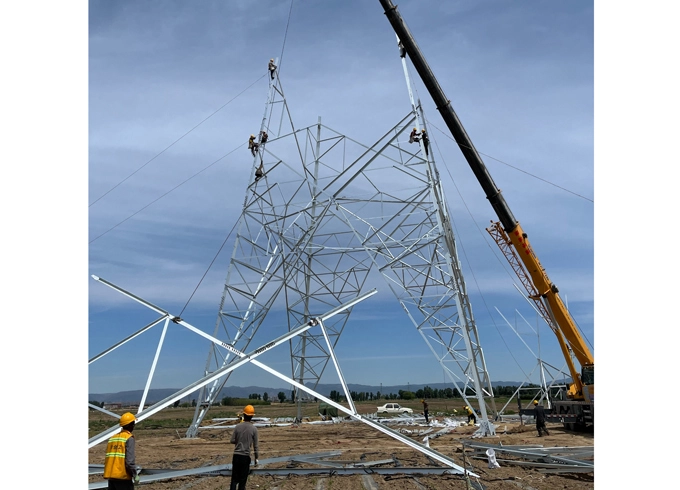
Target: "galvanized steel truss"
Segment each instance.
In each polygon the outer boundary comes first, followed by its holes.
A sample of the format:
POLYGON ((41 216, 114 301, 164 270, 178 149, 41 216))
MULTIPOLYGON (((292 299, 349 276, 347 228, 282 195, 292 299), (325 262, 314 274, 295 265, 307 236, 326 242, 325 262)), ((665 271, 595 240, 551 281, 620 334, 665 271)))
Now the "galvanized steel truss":
MULTIPOLYGON (((495 432, 486 415, 487 400, 495 414, 492 389, 464 283, 443 191, 432 155, 428 155, 422 142, 412 148, 403 135, 413 124, 424 128, 422 110, 412 102, 412 111, 369 147, 320 123, 297 130, 290 116, 279 77, 270 82, 260 131, 269 134, 253 154, 252 170, 225 283, 213 336, 240 350, 245 350, 270 312, 285 311, 288 330, 307 321, 318 312, 337 306, 365 289, 371 268, 378 270, 460 394, 467 400, 468 389, 473 391, 482 411, 480 432, 486 436, 495 432)), ((298 383, 316 388, 331 357, 318 334, 307 332, 290 341, 291 374, 298 383)), ((201 389, 193 422, 187 431, 187 437, 194 437, 210 405, 214 403, 228 380, 228 375, 201 389)), ((232 355, 212 345, 206 362, 205 375, 230 363, 232 355)), ((326 326, 332 347, 336 345, 352 310, 348 310, 326 326)), ((296 389, 298 401, 305 395, 296 389)))

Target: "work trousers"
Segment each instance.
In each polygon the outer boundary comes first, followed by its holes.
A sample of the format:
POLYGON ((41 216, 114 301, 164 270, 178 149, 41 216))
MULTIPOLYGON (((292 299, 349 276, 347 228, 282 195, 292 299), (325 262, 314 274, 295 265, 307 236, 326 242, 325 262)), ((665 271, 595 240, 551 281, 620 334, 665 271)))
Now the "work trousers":
POLYGON ((108 481, 108 490, 134 490, 134 484, 132 480, 115 479, 111 478, 108 481))
POLYGON ((424 416, 427 424, 428 422, 429 424, 429 412, 428 410, 424 410, 424 416))
POLYGON ((536 423, 536 427, 539 436, 542 436, 542 432, 543 432, 547 435, 549 435, 549 433, 546 427, 545 422, 546 421, 537 421, 536 423))
POLYGON ((234 454, 232 460, 232 475, 231 479, 230 490, 246 490, 246 484, 250 469, 251 458, 249 456, 234 454))

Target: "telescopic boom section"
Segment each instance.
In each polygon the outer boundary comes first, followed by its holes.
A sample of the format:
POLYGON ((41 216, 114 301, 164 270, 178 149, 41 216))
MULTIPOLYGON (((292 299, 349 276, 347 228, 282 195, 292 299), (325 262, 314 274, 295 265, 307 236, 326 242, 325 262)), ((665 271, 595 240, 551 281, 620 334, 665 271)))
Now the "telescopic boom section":
MULTIPOLYGON (((527 235, 522 229, 512 213, 500 191, 497 187, 434 75, 405 23, 391 0, 379 0, 389 21, 436 105, 437 108, 480 184, 497 215, 504 229, 509 236, 541 297, 547 302, 557 324, 568 342, 575 356, 583 368, 587 366, 592 369, 594 360, 576 325, 558 294, 558 290, 548 277, 528 242, 527 235)), ((581 378, 575 375, 573 391, 575 398, 583 399, 581 378)), ((570 358, 566 356, 572 375, 576 371, 570 358)))

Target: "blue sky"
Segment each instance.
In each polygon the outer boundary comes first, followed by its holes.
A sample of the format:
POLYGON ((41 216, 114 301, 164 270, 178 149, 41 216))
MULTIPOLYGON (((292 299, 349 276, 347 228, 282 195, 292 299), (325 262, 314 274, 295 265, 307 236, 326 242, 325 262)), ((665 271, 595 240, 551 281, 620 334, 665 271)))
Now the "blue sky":
MULTIPOLYGON (((238 217, 251 170, 245 140, 259 127, 267 91, 266 64, 270 57, 282 57, 280 75, 295 125, 310 126, 321 116, 324 124, 369 145, 409 111, 408 96, 392 30, 378 2, 293 2, 263 2, 254 13, 250 2, 90 2, 89 21, 89 271, 177 314, 192 297, 182 317, 211 334, 231 248, 228 243, 196 291, 191 295, 238 217)), ((530 236, 538 256, 566 298, 585 336, 593 343, 594 178, 593 173, 593 4, 586 2, 558 4, 543 2, 400 2, 399 9, 512 210, 530 236)), ((497 313, 496 307, 526 335, 525 340, 537 352, 537 339, 514 311, 519 310, 535 328, 536 317, 512 286, 512 277, 484 230, 495 215, 413 69, 411 74, 434 133, 438 162, 461 250, 461 259, 491 379, 522 381, 535 365, 535 359, 497 313)), ((447 381, 440 367, 385 287, 384 294, 355 310, 336 351, 347 381, 382 385, 447 381)), ((89 282, 88 354, 92 356, 155 318, 151 313, 94 281, 89 282)), ((127 359, 121 368, 115 353, 89 367, 89 391, 104 392, 142 387, 160 334, 159 327, 119 351, 127 359)), ((207 341, 177 328, 168 334, 153 387, 182 387, 201 375, 207 353, 207 341)), ((252 367, 231 377, 232 384, 281 385, 273 376, 252 367)), ((558 367, 564 365, 552 333, 542 326, 541 355, 558 367)), ((283 372, 288 372, 287 345, 268 361, 283 372)), ((270 324, 271 337, 280 331, 270 324)))
MULTIPOLYGON (((221 2, 145 3, 143 11, 134 11, 135 2, 12 3, 2 6, 3 78, 1 96, 4 133, 2 193, 5 354, 2 358, 6 393, 24 394, 28 385, 39 386, 45 400, 84 400, 92 381, 85 364, 90 355, 144 324, 144 312, 89 278, 94 272, 171 310, 183 307, 237 216, 247 176, 239 161, 227 159, 142 211, 147 204, 244 142, 263 110, 265 91, 261 79, 267 58, 281 54, 290 4, 263 2, 246 14, 245 3, 229 2, 227 14, 219 9, 221 2), (87 206, 232 99, 231 103, 94 205, 87 206), (139 211, 135 216, 89 245, 93 237, 139 211)), ((678 115, 677 16, 668 2, 627 3, 595 2, 595 109, 593 113, 592 2, 433 2, 402 2, 398 6, 478 150, 593 200, 594 204, 546 185, 485 156, 486 163, 554 281, 559 285, 589 337, 595 324, 598 365, 598 412, 614 410, 606 425, 619 423, 621 387, 627 397, 642 385, 648 394, 666 390, 676 352, 674 279, 679 275, 675 236, 678 115), (593 190, 593 127, 595 161, 593 190)), ((406 91, 394 49, 394 36, 377 2, 294 2, 281 72, 295 120, 308 126, 320 115, 331 127, 366 142, 407 110, 406 91)), ((462 257, 469 285, 475 276, 489 295, 500 274, 483 267, 497 260, 473 253, 488 248, 465 216, 468 206, 480 227, 495 217, 455 147, 446 149, 438 163, 460 240, 472 262, 462 257)), ((370 355, 386 357, 379 372, 402 382, 439 381, 439 371, 417 342, 410 343, 408 371, 399 369, 404 355, 397 344, 361 350, 371 339, 354 340, 348 329, 340 343, 341 356, 368 373, 378 372, 362 360, 370 355)), ((496 337, 484 304, 497 305, 507 316, 521 301, 498 290, 485 301, 473 295, 472 300, 492 378, 515 378, 513 362, 496 337)), ((187 309, 192 324, 212 329, 226 267, 207 276, 187 309)), ((126 364, 118 363, 97 376, 114 390, 137 384, 139 377, 103 378, 126 364)), ((193 378, 194 359, 180 357, 170 384, 193 378)), ((183 353, 195 350, 199 369, 208 348, 185 336, 183 353)), ((442 128, 425 93, 418 85, 428 120, 442 128)), ((26 416, 44 417, 44 404, 21 408, 26 416)), ((620 432, 603 427, 611 448, 620 432)), ((437 143, 444 147, 448 139, 436 131, 437 143)), ((23 425, 14 424, 30 446, 23 425)), ((356 372, 346 372, 349 381, 361 376, 356 372)))

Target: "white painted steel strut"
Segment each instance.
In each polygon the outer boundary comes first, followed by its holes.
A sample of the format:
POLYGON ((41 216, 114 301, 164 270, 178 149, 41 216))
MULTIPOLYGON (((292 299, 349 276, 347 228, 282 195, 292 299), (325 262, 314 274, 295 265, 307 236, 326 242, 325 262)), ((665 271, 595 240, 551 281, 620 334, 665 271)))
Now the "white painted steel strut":
MULTIPOLYGON (((176 323, 206 338, 212 342, 228 350, 240 358, 200 379, 190 385, 148 408, 136 414, 137 421, 143 420, 158 412, 176 401, 234 370, 244 364, 250 362, 279 377, 283 376, 265 365, 255 360, 256 357, 276 346, 289 340, 315 326, 310 323, 296 328, 247 354, 240 351, 228 344, 194 327, 180 318, 171 314, 135 295, 107 281, 96 276, 91 276, 96 280, 129 297, 153 310, 167 315, 176 323)), ((366 299, 376 293, 376 288, 362 295, 331 310, 319 317, 326 320, 366 299)), ((118 426, 114 426, 88 440, 88 447, 92 447, 106 440, 120 428, 118 426)))
MULTIPOLYGON (((169 315, 172 321, 206 338, 230 351, 240 358, 214 372, 137 414, 137 420, 142 421, 178 400, 249 362, 325 402, 350 416, 354 419, 362 422, 460 472, 475 477, 479 476, 457 465, 450 458, 395 431, 379 423, 358 414, 354 405, 323 322, 377 293, 374 289, 315 318, 306 324, 296 328, 274 340, 247 354, 242 352, 212 336, 203 332, 177 317, 117 286, 94 275, 94 279, 116 290, 155 311, 169 315), (254 358, 306 331, 318 325, 322 331, 351 409, 347 408, 264 364, 254 358)), ((120 429, 117 425, 88 440, 88 447, 92 447, 106 440, 120 429)))

